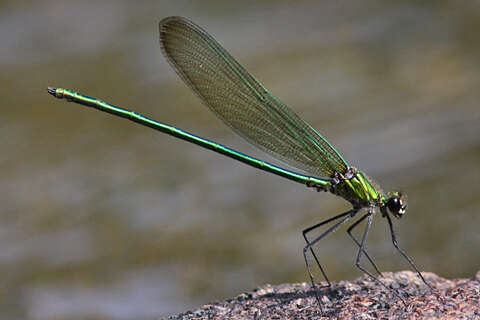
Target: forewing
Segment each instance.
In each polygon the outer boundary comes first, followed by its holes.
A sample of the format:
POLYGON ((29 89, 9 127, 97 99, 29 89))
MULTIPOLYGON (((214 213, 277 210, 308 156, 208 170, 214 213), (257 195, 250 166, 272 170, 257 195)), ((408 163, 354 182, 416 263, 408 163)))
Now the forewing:
POLYGON ((288 107, 272 95, 229 54, 217 41, 201 28, 185 18, 177 17, 168 17, 159 23, 161 49, 171 65, 188 86, 193 90, 214 113, 218 117, 236 133, 253 145, 289 165, 302 170, 314 176, 331 176, 334 170, 344 173, 347 168, 347 164, 334 148, 307 123, 298 116, 288 107))

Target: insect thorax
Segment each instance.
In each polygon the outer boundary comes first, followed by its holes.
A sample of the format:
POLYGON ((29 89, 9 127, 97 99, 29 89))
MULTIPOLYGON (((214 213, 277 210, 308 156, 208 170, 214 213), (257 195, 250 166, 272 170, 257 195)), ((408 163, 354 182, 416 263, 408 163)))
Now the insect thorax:
POLYGON ((343 198, 350 202, 355 207, 377 206, 382 198, 382 192, 379 187, 374 184, 373 181, 360 171, 359 171, 354 168, 350 168, 346 175, 343 175, 336 173, 332 176, 332 186, 330 192, 343 198))

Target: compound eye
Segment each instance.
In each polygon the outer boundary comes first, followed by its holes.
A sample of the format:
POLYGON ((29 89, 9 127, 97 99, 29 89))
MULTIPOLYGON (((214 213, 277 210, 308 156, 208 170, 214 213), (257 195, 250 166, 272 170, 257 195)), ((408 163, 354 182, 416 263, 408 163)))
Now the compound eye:
POLYGON ((404 205, 402 201, 399 197, 395 196, 388 201, 387 206, 390 211, 395 217, 399 218, 404 214, 406 209, 406 205, 404 205))

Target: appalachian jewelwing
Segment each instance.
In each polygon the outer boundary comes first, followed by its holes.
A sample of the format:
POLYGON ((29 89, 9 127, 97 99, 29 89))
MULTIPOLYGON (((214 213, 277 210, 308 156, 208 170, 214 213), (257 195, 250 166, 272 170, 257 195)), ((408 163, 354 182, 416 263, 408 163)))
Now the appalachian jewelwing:
POLYGON ((257 168, 303 184, 318 191, 325 191, 341 197, 352 204, 352 209, 307 228, 302 233, 307 244, 303 250, 304 259, 317 301, 321 305, 311 268, 307 255, 310 251, 328 286, 332 286, 313 250, 313 245, 357 215, 362 209, 366 209, 363 215, 346 230, 359 249, 356 258, 356 266, 372 278, 386 287, 378 278, 360 264, 363 254, 367 258, 377 274, 381 276, 380 271, 366 251, 365 245, 375 212, 376 207, 388 223, 393 245, 408 262, 425 284, 430 287, 412 260, 398 245, 391 217, 400 218, 404 215, 407 206, 403 193, 393 191, 386 194, 381 190, 361 171, 349 165, 328 141, 278 99, 272 95, 219 44, 216 40, 200 27, 187 19, 180 17, 168 17, 159 22, 160 42, 161 51, 175 71, 213 113, 235 132, 256 147, 291 167, 291 170, 254 158, 222 145, 160 122, 155 121, 136 113, 66 89, 48 87, 48 91, 51 95, 121 117, 198 145, 257 168), (332 224, 327 230, 311 241, 306 235, 313 230, 328 224, 332 224), (365 230, 360 240, 352 234, 352 230, 366 220, 365 230))

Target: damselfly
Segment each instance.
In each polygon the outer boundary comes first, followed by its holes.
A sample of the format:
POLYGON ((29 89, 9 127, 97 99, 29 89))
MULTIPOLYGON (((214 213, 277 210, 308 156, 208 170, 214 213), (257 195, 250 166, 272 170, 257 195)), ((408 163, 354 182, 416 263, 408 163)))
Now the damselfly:
POLYGON ((244 154, 225 146, 198 136, 164 123, 158 122, 136 113, 69 90, 57 88, 48 88, 48 92, 54 96, 118 116, 198 145, 257 168, 305 185, 318 191, 325 191, 341 197, 351 203, 351 209, 303 230, 303 236, 307 244, 302 251, 317 302, 321 305, 312 270, 307 254, 311 253, 329 287, 330 283, 313 249, 314 245, 326 236, 357 215, 363 209, 367 210, 346 230, 358 247, 355 264, 361 270, 386 287, 377 276, 362 266, 361 260, 365 256, 377 274, 382 276, 378 268, 366 251, 365 244, 377 207, 383 217, 387 219, 393 245, 415 270, 424 283, 428 284, 412 260, 398 245, 393 226, 391 217, 400 218, 405 214, 407 205, 404 195, 396 191, 385 193, 374 184, 364 173, 348 164, 329 142, 276 97, 272 95, 209 34, 191 21, 181 17, 169 17, 162 20, 159 24, 161 50, 175 71, 213 113, 235 132, 257 148, 264 151, 294 169, 287 169, 244 154), (311 231, 323 226, 330 226, 322 233, 311 241, 307 236, 311 231), (359 239, 353 235, 352 231, 366 220, 363 236, 359 239))

